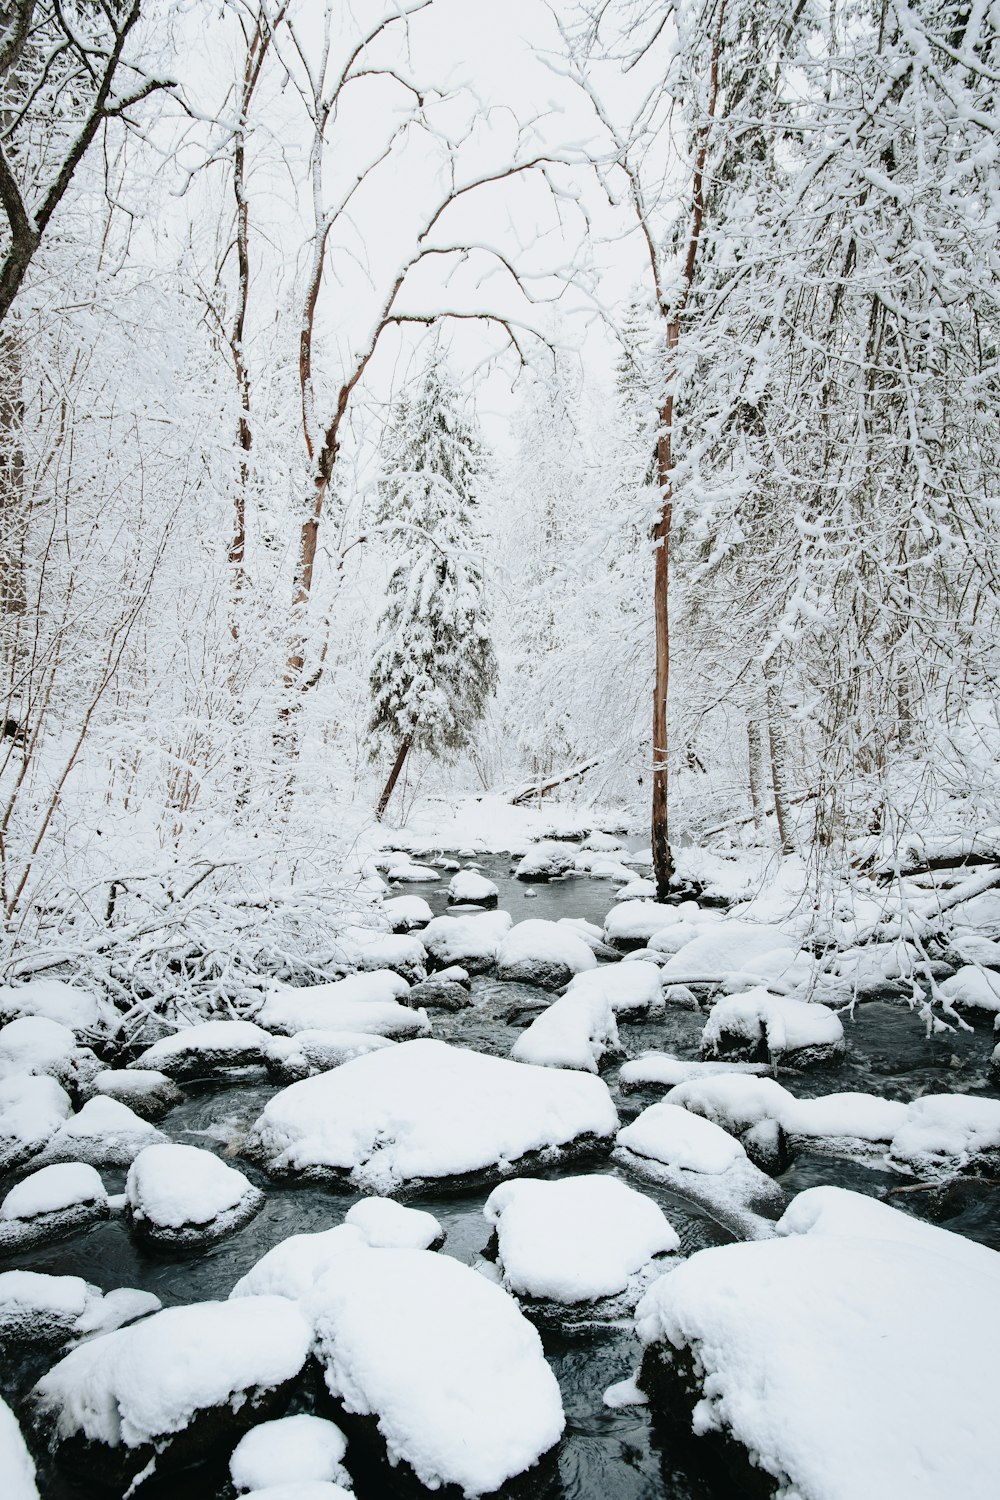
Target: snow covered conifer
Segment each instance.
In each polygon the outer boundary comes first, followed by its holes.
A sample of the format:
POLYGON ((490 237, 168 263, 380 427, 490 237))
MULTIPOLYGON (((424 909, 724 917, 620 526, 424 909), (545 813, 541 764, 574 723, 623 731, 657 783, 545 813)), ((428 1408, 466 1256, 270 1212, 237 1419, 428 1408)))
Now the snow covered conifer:
POLYGON ((390 576, 371 673, 373 754, 387 741, 397 755, 376 812, 381 817, 411 747, 447 758, 468 745, 496 681, 496 665, 484 599, 482 564, 476 552, 475 517, 477 490, 485 470, 486 455, 474 425, 467 419, 456 387, 441 358, 433 356, 415 393, 398 402, 387 436, 378 520, 387 530, 399 557, 390 576))

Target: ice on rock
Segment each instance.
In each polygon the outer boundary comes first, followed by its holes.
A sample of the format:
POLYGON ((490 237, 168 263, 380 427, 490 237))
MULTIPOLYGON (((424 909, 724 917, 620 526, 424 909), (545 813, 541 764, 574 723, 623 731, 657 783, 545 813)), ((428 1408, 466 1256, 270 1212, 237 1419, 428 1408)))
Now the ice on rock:
POLYGON ((264 1296, 225 1302, 206 1302, 166 1309, 127 1328, 105 1334, 75 1348, 39 1380, 32 1394, 38 1419, 53 1443, 76 1468, 87 1468, 105 1484, 128 1483, 155 1457, 158 1472, 170 1468, 170 1440, 185 1432, 180 1461, 190 1464, 226 1433, 232 1442, 262 1417, 267 1417, 305 1364, 313 1337, 309 1323, 287 1298, 264 1296))
POLYGON ((369 1245, 374 1248, 388 1248, 428 1250, 444 1244, 445 1232, 437 1219, 428 1212, 405 1207, 393 1200, 377 1196, 360 1199, 346 1214, 344 1222, 360 1231, 369 1245))
POLYGON ((739 1141, 710 1121, 664 1100, 645 1109, 634 1121, 619 1132, 614 1157, 621 1164, 708 1207, 721 1221, 737 1228, 739 1232, 760 1235, 771 1233, 771 1225, 762 1221, 762 1216, 772 1218, 784 1207, 785 1195, 770 1178, 751 1162, 739 1141))
POLYGON ((528 919, 513 926, 497 948, 496 964, 498 977, 505 981, 538 985, 550 989, 559 989, 577 974, 596 967, 597 961, 591 946, 581 937, 560 923, 538 919, 528 919))
POLYGON ((103 1182, 93 1167, 78 1162, 43 1167, 10 1189, 0 1206, 0 1250, 26 1249, 108 1216, 108 1201, 103 1182))
POLYGON ((332 1421, 309 1414, 299 1414, 263 1423, 253 1428, 242 1438, 231 1456, 229 1468, 232 1483, 238 1492, 257 1491, 270 1486, 298 1485, 318 1481, 341 1486, 343 1491, 353 1489, 352 1480, 342 1462, 346 1453, 347 1439, 332 1421))
POLYGON ((617 1015, 646 1012, 664 1007, 660 969, 656 964, 641 960, 631 962, 603 966, 585 973, 578 974, 570 983, 566 992, 567 996, 602 996, 617 1015))
POLYGON ((590 1152, 608 1140, 617 1127, 617 1114, 603 1082, 577 1073, 530 1067, 431 1040, 419 1040, 357 1058, 334 1071, 292 1085, 271 1099, 249 1132, 244 1151, 277 1175, 338 1179, 374 1193, 393 1193, 406 1184, 456 1177, 487 1178, 507 1175, 524 1159, 540 1153, 552 1161, 565 1153, 590 1152))
POLYGON ((996 1014, 1000 1013, 1000 974, 970 964, 959 969, 955 974, 940 985, 940 992, 951 1005, 960 1005, 996 1014))
POLYGON ((128 1167, 143 1148, 151 1145, 166 1142, 166 1136, 124 1104, 112 1098, 95 1096, 60 1126, 34 1160, 39 1166, 54 1162, 83 1162, 98 1167, 128 1167))
POLYGON ((8 1021, 20 1016, 40 1016, 65 1026, 76 1032, 93 1031, 99 1026, 102 1016, 113 1009, 91 992, 63 981, 51 979, 37 979, 25 983, 0 987, 0 1021, 8 1021))
POLYGON ((474 870, 461 870, 453 876, 448 888, 448 900, 450 904, 473 904, 488 907, 495 907, 498 900, 499 892, 496 884, 474 870))
POLYGON ((588 1175, 548 1181, 523 1177, 501 1185, 491 1193, 482 1212, 495 1227, 499 1271, 503 1287, 525 1301, 525 1312, 543 1322, 576 1322, 617 1317, 633 1308, 647 1283, 664 1268, 655 1258, 677 1251, 680 1239, 656 1203, 612 1176, 588 1175))
POLYGON ((0 1173, 15 1171, 35 1155, 47 1144, 70 1114, 72 1107, 68 1094, 55 1080, 47 1076, 20 1075, 0 1082, 0 1173))
POLYGON ((619 1085, 624 1093, 651 1086, 669 1088, 706 1077, 739 1074, 761 1075, 769 1072, 769 1065, 765 1063, 709 1062, 681 1059, 663 1052, 651 1051, 623 1064, 619 1072, 619 1085))
POLYGON ((196 1147, 171 1143, 153 1145, 140 1152, 130 1166, 126 1183, 126 1216, 133 1231, 142 1239, 159 1246, 184 1247, 211 1243, 247 1223, 263 1207, 264 1195, 241 1173, 208 1151, 196 1147))
POLYGON ((565 1068, 597 1073, 604 1059, 619 1053, 620 1046, 614 1011, 606 994, 600 991, 572 993, 572 989, 541 1012, 519 1036, 511 1049, 511 1057, 517 1062, 552 1068, 565 1068))
POLYGON ((387 899, 382 903, 381 910, 390 923, 394 932, 405 933, 414 928, 422 928, 434 918, 432 909, 426 900, 418 896, 405 895, 387 899))
POLYGON ((69 1091, 76 1093, 86 1088, 101 1067, 94 1053, 88 1048, 80 1047, 72 1030, 57 1022, 38 1016, 24 1016, 11 1021, 0 1029, 0 1080, 25 1075, 50 1076, 69 1091))
POLYGON ((512 926, 512 918, 506 910, 453 917, 446 916, 434 918, 423 931, 423 942, 428 952, 439 967, 460 964, 471 974, 482 973, 494 966, 500 943, 512 926))
POLYGON ((575 854, 557 842, 541 842, 527 851, 514 870, 514 877, 521 881, 544 882, 561 876, 573 869, 575 854))
MULTIPOLYGON (((450 1257, 412 1250, 366 1250, 340 1258, 334 1270, 319 1283, 310 1302, 316 1329, 316 1349, 330 1393, 342 1404, 346 1425, 350 1415, 375 1418, 390 1463, 407 1465, 426 1488, 454 1485, 468 1498, 487 1495, 537 1465, 558 1443, 565 1425, 558 1385, 544 1357, 539 1335, 506 1292, 450 1257)), ((376 1440, 371 1424, 361 1424, 357 1441, 376 1440)))
POLYGON ((997 1488, 991 1441, 995 1425, 994 1354, 1000 1340, 1000 1255, 878 1204, 833 1203, 826 1188, 796 1198, 781 1223, 782 1237, 700 1251, 649 1290, 637 1310, 637 1328, 645 1349, 640 1381, 656 1414, 697 1435, 724 1432, 745 1450, 748 1464, 772 1477, 775 1490, 813 1500, 858 1500, 862 1496, 905 1496, 907 1500, 992 1500, 997 1488))
POLYGON ((145 1068, 140 1070, 114 1069, 103 1070, 95 1076, 91 1085, 94 1094, 103 1095, 127 1104, 137 1115, 148 1120, 158 1120, 185 1097, 174 1081, 163 1072, 145 1068))
POLYGON ((631 899, 614 906, 607 913, 604 926, 605 938, 610 945, 622 949, 647 946, 655 935, 663 929, 668 929, 682 920, 680 907, 644 900, 631 899))
POLYGON ((263 1050, 270 1040, 270 1034, 260 1026, 248 1021, 232 1020, 215 1020, 196 1024, 156 1041, 128 1066, 132 1069, 158 1071, 176 1079, 199 1077, 219 1071, 263 1065, 263 1050))
POLYGON ((6 1500, 39 1500, 35 1477, 35 1467, 16 1418, 5 1401, 0 1398, 0 1492, 6 1500))
POLYGON ((335 1258, 347 1251, 369 1247, 369 1241, 357 1226, 341 1224, 327 1230, 291 1235, 271 1248, 235 1284, 229 1294, 230 1298, 264 1295, 282 1296, 299 1302, 310 1294, 314 1286, 331 1267, 335 1258))
POLYGON ((332 944, 333 956, 342 963, 363 972, 395 972, 410 982, 417 982, 426 977, 427 954, 423 944, 418 938, 359 926, 349 926, 339 930, 332 944))
POLYGON ((161 1305, 155 1294, 123 1287, 102 1296, 100 1289, 75 1276, 48 1275, 29 1271, 10 1271, 0 1275, 0 1343, 58 1344, 71 1339, 109 1331, 159 1310, 161 1305))
POLYGON ((899 1170, 933 1178, 964 1172, 980 1172, 989 1175, 1000 1175, 1000 1101, 955 1094, 940 1094, 921 1097, 908 1106, 904 1120, 892 1138, 888 1156, 889 1165, 899 1170))
POLYGON ((257 1015, 258 1023, 270 1031, 290 1035, 304 1031, 327 1031, 375 1034, 393 1038, 426 1034, 430 1028, 425 1015, 398 1003, 398 998, 407 994, 410 984, 391 970, 377 970, 370 973, 353 975, 327 984, 299 987, 276 987, 269 993, 257 1015))
POLYGON ((270 1070, 286 1082, 293 1082, 329 1070, 366 1053, 395 1045, 393 1039, 375 1034, 312 1030, 304 1030, 289 1036, 270 1037, 265 1053, 265 1060, 270 1070))
POLYGON ((838 1016, 825 1006, 771 993, 759 985, 741 994, 728 996, 716 1002, 711 1011, 702 1035, 701 1052, 708 1057, 732 1057, 748 1061, 781 1060, 786 1066, 803 1067, 824 1065, 840 1061, 845 1053, 843 1028, 838 1016))

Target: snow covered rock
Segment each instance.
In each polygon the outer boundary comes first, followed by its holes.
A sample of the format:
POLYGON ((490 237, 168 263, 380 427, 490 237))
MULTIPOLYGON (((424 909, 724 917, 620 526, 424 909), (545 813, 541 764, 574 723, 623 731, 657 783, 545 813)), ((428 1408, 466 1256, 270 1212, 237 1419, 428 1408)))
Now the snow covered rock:
POLYGON ((588 1175, 551 1181, 524 1178, 501 1184, 488 1197, 483 1214, 495 1228, 498 1273, 503 1286, 521 1300, 525 1314, 545 1325, 568 1326, 619 1317, 633 1309, 643 1290, 664 1268, 658 1258, 678 1250, 680 1239, 656 1203, 612 1176, 588 1175))
POLYGON ((742 1144, 713 1122, 663 1100, 647 1108, 618 1134, 614 1159, 630 1169, 648 1177, 709 1208, 716 1217, 741 1233, 769 1234, 771 1225, 760 1223, 762 1218, 774 1218, 785 1205, 785 1195, 770 1178, 750 1161, 742 1144))
POLYGON ((45 1147, 34 1159, 34 1164, 40 1166, 55 1162, 83 1162, 98 1167, 127 1167, 146 1146, 166 1142, 167 1137, 148 1122, 142 1119, 126 1105, 108 1097, 95 1096, 56 1130, 45 1147))
POLYGON ((599 991, 575 993, 569 991, 542 1011, 519 1036, 510 1053, 515 1061, 544 1067, 576 1069, 594 1073, 621 1052, 614 1012, 607 995, 599 991))
POLYGON ((291 1035, 303 1031, 324 1031, 366 1033, 394 1038, 426 1034, 430 1028, 425 1016, 397 1002, 410 989, 407 981, 393 971, 378 970, 370 973, 353 975, 331 983, 313 986, 276 988, 269 993, 257 1015, 258 1023, 270 1031, 291 1035))
POLYGON ((645 1349, 640 1379, 658 1419, 711 1444, 723 1459, 742 1459, 740 1477, 756 1481, 755 1493, 779 1492, 812 1500, 858 1500, 862 1496, 905 1496, 907 1500, 991 1500, 997 1487, 991 1437, 996 1422, 992 1362, 1000 1335, 1000 1255, 875 1203, 859 1211, 854 1224, 847 1212, 810 1212, 792 1233, 798 1198, 782 1222, 784 1237, 700 1251, 650 1289, 637 1309, 637 1328, 645 1349), (896 1230, 888 1229, 885 1215, 894 1215, 896 1230))
POLYGON ((986 1011, 995 1014, 1000 1014, 1000 974, 972 965, 967 965, 959 969, 952 977, 945 980, 940 986, 941 993, 951 1005, 986 1011))
POLYGON ((830 1065, 841 1061, 846 1050, 842 1025, 838 1016, 825 1006, 774 994, 759 986, 744 993, 728 996, 716 1002, 711 1011, 702 1036, 701 1053, 710 1058, 728 1057, 749 1061, 779 1061, 786 1066, 799 1068, 830 1065))
POLYGON ((909 1108, 901 1102, 859 1092, 843 1092, 807 1099, 789 1098, 784 1104, 778 1122, 788 1138, 793 1152, 803 1146, 820 1147, 828 1154, 855 1156, 883 1155, 886 1147, 907 1118, 909 1108))
POLYGON ((71 1113, 71 1101, 65 1090, 53 1079, 47 1076, 22 1075, 0 1081, 0 1173, 15 1171, 36 1155, 52 1138, 71 1113))
POLYGON ((0 1021, 5 1022, 20 1016, 39 1016, 66 1026, 77 1032, 91 1031, 97 1029, 103 1017, 109 1010, 114 1013, 97 995, 80 987, 56 979, 37 979, 25 983, 0 987, 0 1021))
POLYGON ((558 1385, 545 1359, 538 1334, 505 1291, 451 1258, 413 1250, 368 1250, 341 1257, 334 1270, 318 1284, 311 1300, 318 1354, 329 1391, 340 1404, 350 1440, 376 1445, 393 1466, 404 1465, 427 1488, 453 1485, 469 1498, 492 1494, 541 1463, 557 1445, 565 1425, 558 1385))
POLYGON ((989 1067, 991 1078, 995 1087, 1000 1086, 1000 1043, 998 1043, 991 1055, 989 1067))
POLYGON ((700 1075, 694 1079, 679 1084, 668 1092, 665 1101, 684 1108, 709 1120, 737 1136, 764 1122, 780 1120, 786 1107, 793 1102, 793 1096, 772 1078, 754 1076, 729 1071, 719 1074, 700 1075))
POLYGON ((345 1217, 345 1223, 360 1231, 369 1245, 374 1248, 388 1248, 430 1250, 439 1248, 444 1243, 445 1233, 441 1225, 433 1215, 424 1211, 405 1207, 393 1200, 377 1196, 362 1199, 351 1207, 345 1217))
POLYGON ((102 1066, 93 1051, 78 1044, 74 1032, 60 1023, 38 1016, 22 1016, 0 1028, 0 1079, 29 1075, 48 1076, 53 1078, 72 1095, 78 1096, 87 1090, 102 1066))
POLYGON ((357 1058, 334 1071, 292 1085, 271 1099, 249 1132, 243 1151, 276 1175, 338 1180, 372 1192, 391 1194, 405 1186, 456 1178, 475 1181, 506 1176, 533 1160, 590 1153, 606 1144, 617 1127, 617 1115, 605 1085, 597 1079, 556 1070, 529 1067, 435 1041, 419 1040, 357 1058))
POLYGON ((392 971, 409 982, 417 982, 426 977, 427 952, 419 939, 408 935, 388 933, 360 926, 349 926, 338 930, 332 947, 335 957, 343 964, 364 973, 392 971))
POLYGON ((904 1120, 892 1138, 887 1163, 896 1169, 923 1177, 936 1178, 967 1172, 991 1176, 1000 1175, 1000 1101, 955 1094, 926 1095, 908 1105, 904 1120))
POLYGON ((260 1211, 265 1196, 241 1173, 204 1149, 171 1143, 153 1145, 140 1152, 130 1166, 126 1182, 126 1219, 137 1238, 161 1248, 179 1249, 206 1246, 243 1226, 260 1211))
POLYGON ((299 1484, 311 1481, 325 1481, 348 1490, 353 1488, 351 1477, 343 1465, 347 1444, 345 1436, 333 1422, 313 1415, 300 1414, 263 1423, 251 1429, 240 1441, 234 1450, 229 1465, 230 1477, 237 1492, 256 1491, 269 1486, 299 1484))
POLYGON ((285 1297, 292 1301, 300 1301, 308 1296, 317 1282, 330 1270, 336 1258, 348 1251, 370 1248, 368 1240, 356 1225, 339 1224, 327 1230, 291 1235, 274 1245, 235 1283, 229 1294, 230 1298, 265 1295, 285 1297))
POLYGON ((270 1034, 260 1026, 248 1021, 232 1020, 214 1020, 193 1025, 155 1042, 128 1066, 132 1069, 157 1071, 176 1079, 196 1078, 251 1067, 262 1067, 264 1062, 264 1050, 270 1040, 270 1034))
POLYGON ((583 996, 599 995, 605 998, 616 1015, 646 1014, 653 1010, 662 1009, 664 1003, 660 971, 656 964, 640 960, 606 965, 575 976, 567 988, 566 995, 583 996))
POLYGON ((422 982, 413 986, 403 1002, 414 1006, 453 1011, 466 1008, 474 1003, 469 986, 466 971, 457 966, 438 971, 422 982), (466 975, 464 979, 453 977, 457 975, 466 975))
POLYGON ((655 935, 663 929, 668 929, 682 920, 679 907, 646 900, 631 899, 612 907, 606 915, 604 929, 606 941, 612 946, 622 951, 647 946, 655 935))
POLYGON ((289 1036, 270 1037, 265 1054, 265 1060, 270 1071, 284 1082, 292 1082, 329 1070, 366 1053, 395 1045, 392 1039, 375 1034, 314 1030, 304 1030, 289 1036))
POLYGON ((35 1477, 35 1466, 23 1437, 20 1427, 13 1413, 4 1401, 0 1398, 0 1491, 7 1500, 39 1500, 35 1477))
POLYGON ((799 952, 799 943, 776 927, 727 917, 709 924, 701 929, 697 935, 674 952, 664 969, 665 978, 676 976, 687 982, 706 982, 724 980, 728 974, 741 972, 758 973, 752 966, 763 961, 778 975, 788 968, 799 952))
POLYGON ((94 1168, 80 1163, 68 1163, 44 1167, 17 1183, 7 1194, 0 1206, 0 1251, 7 1252, 29 1249, 106 1217, 109 1212, 107 1196, 102 1180, 94 1168))
POLYGON ((439 881, 441 877, 438 871, 429 866, 415 863, 405 857, 401 857, 387 868, 387 877, 390 882, 405 883, 427 883, 439 881))
POLYGON ((227 1439, 232 1442, 283 1403, 309 1352, 312 1332, 308 1322, 287 1299, 276 1296, 168 1308, 132 1326, 93 1339, 70 1352, 37 1383, 32 1394, 37 1419, 63 1464, 106 1486, 125 1486, 154 1460, 158 1474, 195 1461, 213 1446, 227 1439))
POLYGON ((407 933, 413 929, 426 926, 433 918, 433 911, 425 899, 418 896, 404 895, 387 899, 382 903, 381 910, 390 923, 394 933, 407 933))
POLYGON ((680 1084, 709 1076, 723 1076, 727 1074, 742 1073, 756 1075, 765 1074, 770 1070, 767 1063, 710 1062, 681 1059, 665 1052, 651 1051, 623 1064, 619 1072, 619 1085, 623 1093, 650 1087, 672 1088, 680 1084))
POLYGON ((915 1246, 944 1257, 953 1266, 967 1265, 971 1270, 994 1275, 1000 1271, 1000 1256, 988 1247, 925 1221, 869 1196, 834 1186, 818 1186, 798 1193, 775 1226, 775 1233, 780 1236, 807 1234, 868 1237, 886 1242, 915 1246))
POLYGON ((488 908, 496 908, 499 894, 498 888, 493 882, 472 870, 461 870, 453 876, 448 888, 448 904, 472 904, 488 908))
POLYGON ((537 919, 528 919, 513 926, 497 948, 496 963, 498 977, 503 981, 537 985, 549 989, 560 989, 577 974, 596 967, 597 961, 592 949, 584 939, 560 923, 537 919))
POLYGON ((630 870, 628 880, 615 892, 619 901, 638 900, 652 900, 656 894, 656 886, 654 881, 641 877, 637 877, 630 870))
POLYGON ((105 1294, 79 1277, 43 1274, 18 1270, 0 1274, 0 1345, 52 1345, 111 1331, 159 1310, 161 1303, 154 1294, 125 1287, 105 1294))
POLYGON ((499 944, 512 927, 512 918, 506 910, 453 917, 446 916, 434 918, 423 931, 423 943, 438 969, 460 964, 470 974, 481 974, 494 966, 499 944))
POLYGON ((513 873, 516 879, 527 882, 545 882, 560 877, 573 869, 575 854, 559 843, 549 842, 541 842, 527 851, 515 868, 513 873))
POLYGON ((167 1074, 156 1070, 143 1068, 137 1071, 122 1069, 103 1070, 94 1077, 91 1087, 94 1094, 105 1096, 126 1104, 140 1117, 147 1120, 158 1120, 183 1099, 183 1093, 167 1074))

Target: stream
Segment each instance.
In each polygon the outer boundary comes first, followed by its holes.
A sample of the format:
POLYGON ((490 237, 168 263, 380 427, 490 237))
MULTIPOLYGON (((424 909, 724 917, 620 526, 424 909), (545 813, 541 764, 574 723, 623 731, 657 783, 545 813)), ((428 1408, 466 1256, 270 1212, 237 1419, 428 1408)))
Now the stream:
MULTIPOLYGON (((739 1500, 731 1482, 720 1488, 699 1471, 696 1442, 678 1450, 653 1429, 643 1406, 611 1410, 602 1403, 603 1390, 632 1373, 638 1349, 628 1325, 563 1337, 545 1335, 545 1349, 561 1388, 568 1424, 560 1455, 559 1500, 739 1500)), ((239 1157, 233 1162, 267 1193, 266 1207, 247 1227, 197 1255, 170 1259, 139 1248, 117 1218, 32 1252, 2 1260, 0 1268, 78 1275, 106 1290, 128 1285, 153 1291, 166 1306, 226 1296, 234 1283, 271 1246, 293 1233, 325 1229, 341 1222, 356 1197, 324 1188, 279 1185, 239 1157)), ((927 1038, 919 1018, 889 992, 843 1016, 849 1055, 837 1069, 808 1073, 780 1072, 781 1084, 802 1097, 852 1089, 907 1100, 928 1092, 975 1092, 998 1097, 987 1080, 987 1060, 993 1043, 988 1017, 976 1021, 974 1032, 954 1031, 927 1038)), ((932 1215, 935 1222, 1000 1250, 1000 1196, 992 1183, 967 1179, 938 1195, 899 1190, 907 1181, 892 1173, 816 1154, 802 1154, 779 1180, 790 1195, 815 1184, 832 1184, 879 1196, 908 1211, 932 1215)), ((221 1082, 185 1083, 186 1098, 158 1124, 173 1140, 227 1154, 279 1086, 260 1072, 221 1082)), ((484 978, 473 980, 474 1005, 463 1012, 432 1012, 434 1037, 505 1056, 538 1005, 552 998, 535 989, 484 978)), ((581 917, 600 923, 615 899, 616 883, 576 876, 527 888, 510 877, 510 859, 483 856, 478 868, 500 888, 499 905, 519 919, 581 917)), ((486 1246, 490 1230, 481 1213, 487 1190, 466 1194, 425 1193, 404 1200, 435 1215, 448 1233, 443 1253, 471 1263, 486 1246)), ((653 1047, 696 1058, 705 1013, 673 1007, 651 1021, 619 1023, 622 1042, 630 1057, 653 1047)), ((734 1236, 703 1209, 663 1188, 609 1165, 593 1169, 615 1173, 660 1203, 688 1251, 728 1242, 734 1236)), ((30 1385, 59 1356, 50 1352, 8 1359, 0 1375, 3 1394, 18 1409, 30 1385)), ((209 1500, 226 1495, 226 1455, 183 1476, 187 1500, 209 1500)), ((37 1453, 40 1494, 53 1500, 88 1500, 99 1493, 54 1470, 44 1453, 37 1453)), ((660 1088, 620 1095, 614 1068, 604 1075, 624 1123, 662 1096, 660 1088)), ((446 910, 447 874, 439 884, 400 888, 426 898, 437 913, 446 910)), ((382 1500, 384 1490, 356 1475, 358 1500, 382 1500)), ((102 1171, 109 1193, 123 1190, 125 1172, 102 1171)), ((312 1410, 317 1392, 304 1390, 289 1410, 312 1410)), ((177 1494, 176 1480, 161 1491, 148 1485, 142 1495, 177 1494)))

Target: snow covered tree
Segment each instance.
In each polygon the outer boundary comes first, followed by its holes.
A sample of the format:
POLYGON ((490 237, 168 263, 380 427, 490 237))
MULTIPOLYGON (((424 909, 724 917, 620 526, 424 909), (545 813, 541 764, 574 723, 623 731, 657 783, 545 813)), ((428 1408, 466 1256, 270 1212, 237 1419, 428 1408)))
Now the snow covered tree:
POLYGON ((377 747, 387 741, 397 753, 375 815, 381 818, 411 748, 439 757, 450 757, 468 745, 496 681, 496 666, 484 598, 482 562, 476 551, 475 505, 487 458, 475 427, 465 415, 459 393, 439 355, 435 354, 415 393, 398 401, 387 438, 378 519, 399 551, 390 579, 370 679, 373 705, 370 726, 377 747))

